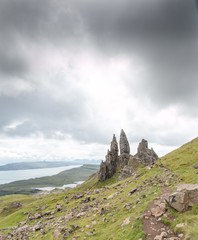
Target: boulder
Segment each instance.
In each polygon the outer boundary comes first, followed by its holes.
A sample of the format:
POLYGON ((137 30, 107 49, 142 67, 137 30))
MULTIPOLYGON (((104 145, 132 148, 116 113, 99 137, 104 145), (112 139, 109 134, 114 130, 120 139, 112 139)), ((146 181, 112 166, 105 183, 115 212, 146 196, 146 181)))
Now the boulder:
POLYGON ((151 209, 151 215, 155 217, 156 218, 160 217, 164 214, 165 210, 164 210, 157 206, 158 207, 152 208, 151 209))
POLYGON ((197 163, 192 166, 196 169, 198 169, 198 163, 197 163))
POLYGON ((61 211, 63 208, 63 204, 59 202, 59 203, 56 204, 56 207, 57 211, 61 211))
POLYGON ((18 208, 22 207, 21 203, 17 201, 13 201, 15 202, 11 202, 10 205, 11 208, 18 208))
POLYGON ((184 184, 176 186, 175 191, 174 193, 168 196, 167 201, 169 205, 175 209, 180 212, 183 212, 187 210, 189 206, 193 206, 193 204, 198 203, 198 184, 184 184))

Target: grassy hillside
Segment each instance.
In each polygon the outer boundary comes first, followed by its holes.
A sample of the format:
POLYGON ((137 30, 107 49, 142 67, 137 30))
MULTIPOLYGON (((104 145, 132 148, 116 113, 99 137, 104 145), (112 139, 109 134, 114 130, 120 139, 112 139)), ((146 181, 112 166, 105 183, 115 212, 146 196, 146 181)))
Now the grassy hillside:
MULTIPOLYGON (((118 240, 122 239, 133 240, 150 240, 145 238, 145 234, 142 229, 142 221, 143 215, 149 203, 160 194, 163 184, 161 165, 171 170, 166 172, 166 178, 168 179, 167 186, 174 188, 175 185, 182 183, 198 183, 198 170, 193 167, 197 161, 198 151, 198 138, 158 160, 153 168, 144 167, 138 170, 135 175, 118 182, 119 172, 110 179, 102 183, 97 182, 97 175, 93 175, 83 184, 75 188, 59 193, 55 192, 48 195, 31 196, 15 195, 5 196, 0 198, 0 212, 4 211, 0 215, 0 228, 5 230, 0 230, 0 234, 5 235, 14 230, 4 228, 18 226, 28 226, 33 228, 39 224, 43 225, 45 232, 38 230, 28 232, 29 239, 62 239, 62 237, 67 235, 67 239, 83 239, 118 240), (16 209, 12 207, 12 202, 18 200, 22 206, 16 209), (42 217, 30 219, 30 216, 35 216, 36 213, 40 213, 42 217), (59 212, 56 207, 63 204, 59 212), (133 189, 137 189, 133 194, 129 194, 133 189), (49 215, 45 215, 46 211, 51 212, 49 215)), ((166 214, 163 218, 163 222, 171 227, 175 231, 183 233, 185 240, 197 240, 198 232, 197 228, 198 220, 198 204, 188 211, 184 213, 179 213, 169 207, 166 214), (184 223, 184 227, 179 228, 175 227, 180 223, 184 223)))
POLYGON ((198 163, 198 138, 195 138, 195 139, 187 143, 178 149, 168 154, 161 158, 158 162, 159 166, 161 164, 173 171, 181 180, 182 182, 187 183, 198 183, 198 173, 197 175, 198 169, 194 169, 194 165, 198 163))
POLYGON ((29 194, 37 192, 39 192, 34 189, 36 188, 52 186, 53 187, 59 187, 64 185, 67 184, 73 183, 77 181, 82 181, 87 180, 89 176, 97 171, 99 167, 99 165, 86 164, 86 165, 81 166, 81 167, 63 171, 58 174, 51 176, 49 176, 38 178, 26 180, 17 181, 6 184, 0 185, 0 196, 3 196, 9 194, 29 194))
MULTIPOLYGON (((198 169, 194 166, 197 165, 198 167, 198 138, 196 138, 191 141, 185 144, 181 147, 161 158, 157 163, 158 165, 162 165, 166 167, 172 171, 180 181, 180 183, 194 184, 198 184, 198 169)), ((170 215, 177 218, 176 222, 167 221, 168 225, 169 223, 176 231, 175 227, 179 221, 186 224, 182 229, 186 235, 185 239, 192 240, 198 240, 198 227, 197 229, 198 221, 198 204, 193 206, 192 210, 181 214, 171 209, 170 215)), ((174 188, 176 184, 172 184, 172 188, 174 188)))

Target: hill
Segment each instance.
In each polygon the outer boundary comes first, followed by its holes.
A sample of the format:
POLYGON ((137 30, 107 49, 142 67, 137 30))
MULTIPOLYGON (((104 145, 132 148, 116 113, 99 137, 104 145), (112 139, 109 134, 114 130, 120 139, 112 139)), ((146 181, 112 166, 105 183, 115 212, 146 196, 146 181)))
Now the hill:
POLYGON ((74 165, 80 165, 89 163, 90 164, 99 164, 100 162, 100 160, 93 160, 77 159, 79 160, 69 161, 71 162, 57 161, 52 162, 46 161, 29 162, 25 162, 11 163, 0 166, 0 171, 21 170, 34 169, 51 168, 61 167, 65 166, 74 165))
POLYGON ((123 239, 132 240, 167 239, 176 240, 197 240, 198 232, 197 228, 198 220, 198 204, 181 213, 166 205, 162 214, 157 217, 156 204, 160 204, 164 194, 169 194, 176 185, 183 183, 189 183, 193 184, 198 183, 198 172, 197 168, 198 158, 198 137, 178 149, 168 154, 149 166, 138 165, 135 172, 131 176, 120 179, 121 170, 119 167, 113 176, 103 181, 98 181, 98 174, 92 175, 87 181, 75 188, 64 191, 59 193, 55 191, 47 195, 38 195, 34 196, 16 195, 5 196, 0 198, 0 224, 2 239, 10 238, 27 239, 96 239, 104 240, 108 239, 119 240, 123 239), (161 238, 154 237, 155 231, 161 231, 161 238))
POLYGON ((40 191, 35 188, 50 187, 60 187, 67 184, 71 184, 78 181, 83 181, 87 180, 89 176, 97 171, 100 165, 86 164, 80 167, 67 170, 63 171, 55 175, 38 178, 37 178, 26 180, 17 181, 5 184, 0 185, 0 196, 2 196, 10 194, 31 194, 39 192, 40 191))

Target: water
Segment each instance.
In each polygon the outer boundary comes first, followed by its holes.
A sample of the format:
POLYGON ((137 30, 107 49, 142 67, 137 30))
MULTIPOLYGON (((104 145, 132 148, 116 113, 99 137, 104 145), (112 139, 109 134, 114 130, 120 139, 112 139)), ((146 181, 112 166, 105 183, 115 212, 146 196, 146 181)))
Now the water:
POLYGON ((36 189, 44 191, 51 191, 55 189, 59 189, 72 188, 77 186, 78 185, 83 183, 85 181, 80 181, 76 182, 72 184, 68 184, 64 185, 61 187, 50 187, 36 188, 36 189))
POLYGON ((61 171, 68 170, 74 168, 76 168, 81 166, 83 165, 73 165, 69 166, 53 168, 36 169, 20 170, 16 170, 4 171, 0 171, 0 184, 10 183, 11 182, 21 180, 26 180, 32 178, 37 178, 47 176, 51 176, 60 173, 61 171))

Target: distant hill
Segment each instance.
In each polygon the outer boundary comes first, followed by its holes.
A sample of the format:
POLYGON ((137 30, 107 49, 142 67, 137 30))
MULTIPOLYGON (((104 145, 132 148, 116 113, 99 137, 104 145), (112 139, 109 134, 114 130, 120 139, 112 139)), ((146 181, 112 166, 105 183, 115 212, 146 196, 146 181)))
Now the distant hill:
POLYGON ((48 187, 60 187, 67 184, 71 184, 78 181, 83 181, 87 180, 89 176, 95 173, 99 169, 99 165, 90 164, 86 164, 80 167, 67 170, 63 171, 55 175, 38 178, 34 178, 26 180, 15 181, 10 183, 0 185, 0 196, 2 196, 12 194, 28 194, 37 192, 39 191, 35 189, 37 188, 48 187))
POLYGON ((65 166, 74 165, 90 164, 90 163, 94 164, 98 164, 102 161, 100 160, 90 160, 82 159, 78 159, 73 161, 68 162, 60 161, 52 161, 54 162, 46 161, 28 162, 8 163, 10 164, 8 164, 0 166, 0 171, 21 170, 34 169, 51 168, 61 167, 65 166))

